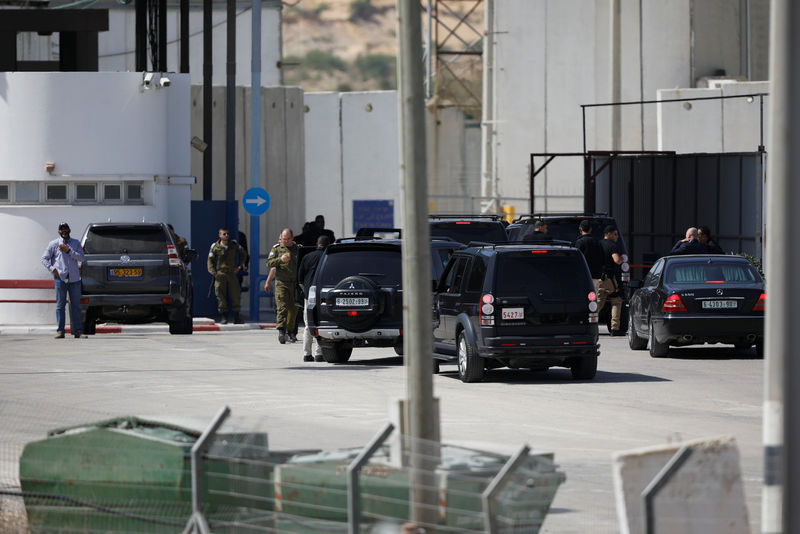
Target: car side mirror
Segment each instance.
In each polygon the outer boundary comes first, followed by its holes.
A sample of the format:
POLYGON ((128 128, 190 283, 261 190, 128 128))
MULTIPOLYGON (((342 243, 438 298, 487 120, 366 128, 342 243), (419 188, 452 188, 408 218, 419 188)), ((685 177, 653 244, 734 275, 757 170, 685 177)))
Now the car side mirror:
POLYGON ((197 259, 198 255, 197 251, 194 249, 188 249, 188 248, 184 250, 184 251, 182 259, 185 263, 190 263, 196 259, 197 259))

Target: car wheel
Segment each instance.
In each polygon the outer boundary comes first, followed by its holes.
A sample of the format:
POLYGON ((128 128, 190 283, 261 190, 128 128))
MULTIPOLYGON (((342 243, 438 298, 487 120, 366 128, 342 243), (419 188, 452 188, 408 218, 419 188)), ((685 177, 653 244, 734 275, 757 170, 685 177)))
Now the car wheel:
POLYGON ((335 364, 346 363, 349 359, 352 353, 353 347, 349 345, 345 345, 344 343, 335 343, 331 345, 323 345, 321 348, 323 357, 326 362, 335 364))
POLYGON ((191 308, 185 304, 180 308, 175 320, 169 321, 169 333, 175 335, 189 335, 193 333, 193 318, 191 308))
POLYGON ((654 358, 658 358, 666 356, 668 352, 669 348, 669 344, 661 343, 657 342, 655 335, 654 328, 652 321, 649 324, 649 348, 650 356, 654 358))
POLYGON ((765 339, 761 338, 756 341, 755 345, 756 349, 756 353, 757 357, 762 358, 764 357, 764 340, 765 339))
POLYGON ((394 348, 395 353, 399 356, 403 356, 403 346, 402 344, 400 345, 395 345, 394 348))
POLYGON ((482 359, 477 355, 477 351, 468 341, 464 332, 459 332, 457 347, 458 345, 458 371, 459 377, 464 383, 476 382, 482 380, 484 373, 484 367, 482 359))
POLYGON ((439 374, 440 372, 440 364, 438 360, 434 358, 433 360, 432 371, 433 369, 433 374, 439 374))
POLYGON ((570 367, 573 378, 577 380, 590 380, 594 378, 596 374, 598 360, 597 356, 592 356, 590 357, 581 357, 574 359, 570 367))
POLYGON ((645 350, 648 344, 648 340, 639 336, 636 332, 634 326, 629 323, 628 328, 627 335, 629 346, 633 350, 645 350))
POLYGON ((88 308, 82 317, 82 321, 83 333, 87 335, 96 335, 96 314, 92 308, 88 308))

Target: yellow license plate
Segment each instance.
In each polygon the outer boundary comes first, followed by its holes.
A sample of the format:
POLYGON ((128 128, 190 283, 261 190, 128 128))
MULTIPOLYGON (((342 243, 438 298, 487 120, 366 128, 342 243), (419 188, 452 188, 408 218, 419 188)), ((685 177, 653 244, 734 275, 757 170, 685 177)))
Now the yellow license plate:
POLYGON ((109 273, 110 277, 115 278, 120 278, 141 277, 143 272, 141 268, 110 268, 109 273))

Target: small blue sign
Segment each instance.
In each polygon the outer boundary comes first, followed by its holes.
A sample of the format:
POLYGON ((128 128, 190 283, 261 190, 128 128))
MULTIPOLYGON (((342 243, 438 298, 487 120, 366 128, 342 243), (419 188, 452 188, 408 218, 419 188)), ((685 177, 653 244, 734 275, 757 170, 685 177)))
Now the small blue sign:
POLYGON ((257 216, 265 213, 268 209, 270 205, 270 196, 265 189, 257 187, 253 187, 245 192, 242 198, 243 207, 249 214, 257 216))
POLYGON ((353 233, 355 234, 359 228, 394 228, 394 211, 393 200, 353 200, 353 233))

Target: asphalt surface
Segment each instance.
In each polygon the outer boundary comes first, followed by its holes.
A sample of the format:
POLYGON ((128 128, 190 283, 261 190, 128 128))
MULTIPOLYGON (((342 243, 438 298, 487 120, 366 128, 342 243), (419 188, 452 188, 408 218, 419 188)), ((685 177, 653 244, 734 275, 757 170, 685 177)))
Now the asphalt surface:
MULTIPOLYGON (((303 363, 301 343, 278 345, 275 330, 260 324, 222 325, 218 331, 197 331, 194 335, 170 336, 164 324, 158 332, 129 330, 77 339, 54 340, 52 326, 21 333, 0 326, 0 484, 15 480, 17 459, 25 442, 44 438, 48 430, 123 415, 134 415, 204 428, 224 404, 232 409, 231 426, 268 433, 270 449, 363 447, 386 423, 396 400, 406 396, 404 361, 390 349, 355 348, 349 364, 303 363)), ((452 365, 434 378, 434 393, 441 403, 441 434, 443 442, 512 454, 524 444, 538 450, 551 451, 567 479, 559 489, 542 533, 620 533, 612 475, 612 455, 618 451, 730 434, 737 442, 752 532, 759 531, 762 470, 761 417, 764 362, 748 351, 725 348, 686 348, 674 350, 668 359, 651 359, 646 351, 630 351, 626 338, 602 335, 599 369, 594 381, 574 381, 567 369, 556 368, 546 372, 498 370, 488 372, 483 382, 468 385, 459 381, 452 365)))

